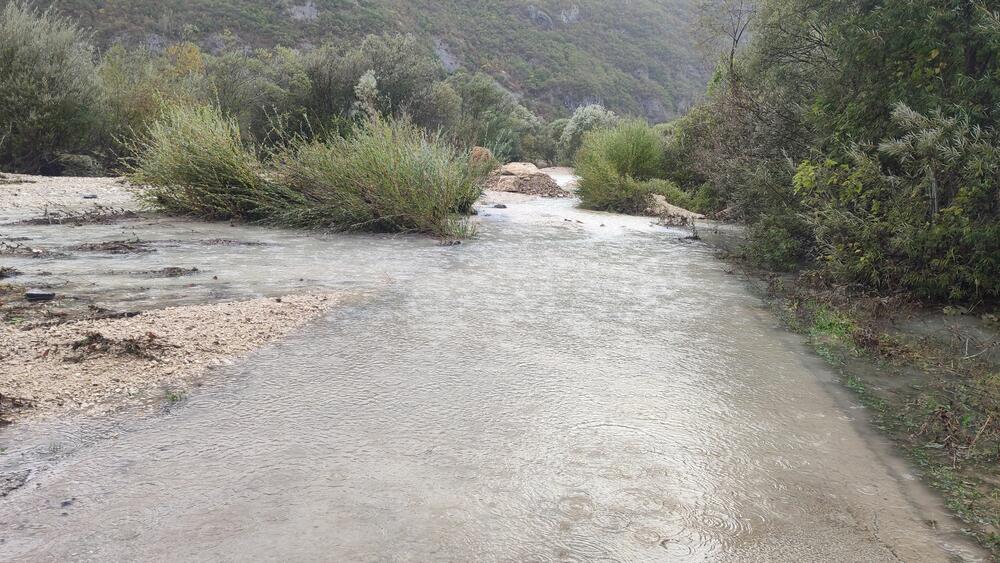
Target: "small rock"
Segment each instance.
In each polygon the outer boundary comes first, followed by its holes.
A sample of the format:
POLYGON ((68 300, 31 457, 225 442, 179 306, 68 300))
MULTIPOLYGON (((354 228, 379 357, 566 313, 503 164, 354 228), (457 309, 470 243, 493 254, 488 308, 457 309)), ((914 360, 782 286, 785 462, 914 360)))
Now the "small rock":
POLYGON ((25 294, 26 299, 30 302, 37 302, 50 301, 56 298, 56 293, 38 289, 29 289, 25 294))
POLYGON ((508 207, 507 205, 500 203, 502 204, 497 204, 493 206, 496 209, 507 209, 508 207))
POLYGON ((97 198, 99 197, 95 194, 86 194, 82 196, 82 199, 89 200, 99 199, 97 198))

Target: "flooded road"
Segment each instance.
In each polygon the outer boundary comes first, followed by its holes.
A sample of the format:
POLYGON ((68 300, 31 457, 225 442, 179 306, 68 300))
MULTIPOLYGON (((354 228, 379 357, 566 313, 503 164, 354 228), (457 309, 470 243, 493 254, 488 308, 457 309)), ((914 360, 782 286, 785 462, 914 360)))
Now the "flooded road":
POLYGON ((440 247, 429 241, 356 236, 332 237, 306 277, 370 290, 370 298, 335 311, 299 334, 220 372, 218 380, 161 415, 97 424, 77 421, 41 423, 0 431, 0 470, 31 469, 28 485, 0 500, 0 559, 10 561, 249 561, 929 561, 976 560, 980 554, 957 533, 958 526, 866 427, 863 411, 838 387, 834 374, 787 332, 704 245, 684 240, 687 232, 651 226, 647 220, 583 212, 566 199, 512 202, 507 209, 484 209, 478 240, 456 247, 440 247))

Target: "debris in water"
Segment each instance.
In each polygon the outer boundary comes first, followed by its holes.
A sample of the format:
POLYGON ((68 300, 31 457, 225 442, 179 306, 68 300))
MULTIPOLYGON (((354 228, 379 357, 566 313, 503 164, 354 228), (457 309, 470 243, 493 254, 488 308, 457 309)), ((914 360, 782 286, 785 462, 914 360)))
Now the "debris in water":
POLYGON ((44 216, 40 217, 18 221, 13 225, 72 225, 76 226, 89 225, 107 225, 126 220, 132 220, 142 218, 138 213, 122 208, 107 207, 95 204, 94 208, 83 211, 67 210, 61 209, 52 211, 46 208, 44 216))
POLYGON ((146 253, 155 252, 155 249, 149 247, 149 242, 136 239, 131 240, 125 240, 90 243, 83 243, 70 248, 71 250, 89 252, 103 252, 113 254, 121 254, 146 253))
POLYGON ((11 243, 0 241, 0 256, 28 257, 31 258, 44 258, 63 257, 67 255, 47 250, 34 248, 18 243, 11 243))
POLYGON ((39 289, 28 289, 25 294, 26 299, 30 302, 41 302, 54 300, 57 295, 53 292, 39 289))
POLYGON ((158 270, 154 270, 135 272, 135 274, 150 278, 176 278, 195 274, 199 272, 199 268, 166 267, 158 270))
POLYGON ((0 474, 0 497, 5 497, 11 492, 24 486, 30 474, 29 469, 16 472, 0 474))

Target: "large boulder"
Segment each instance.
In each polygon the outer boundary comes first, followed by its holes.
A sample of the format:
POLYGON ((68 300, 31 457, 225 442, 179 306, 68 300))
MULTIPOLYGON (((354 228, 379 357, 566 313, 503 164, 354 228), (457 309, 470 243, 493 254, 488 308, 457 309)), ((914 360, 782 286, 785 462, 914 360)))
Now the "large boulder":
POLYGON ((531 163, 521 162, 514 162, 503 166, 500 170, 500 175, 507 176, 528 176, 540 174, 540 171, 538 167, 531 163))

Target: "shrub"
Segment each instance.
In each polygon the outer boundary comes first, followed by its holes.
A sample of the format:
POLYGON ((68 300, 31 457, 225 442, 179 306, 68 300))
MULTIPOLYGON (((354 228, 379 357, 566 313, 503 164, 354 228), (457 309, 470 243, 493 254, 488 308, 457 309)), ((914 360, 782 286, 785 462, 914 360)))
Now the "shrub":
POLYGON ((658 190, 665 189, 665 182, 649 182, 660 169, 662 156, 661 141, 655 131, 644 122, 630 121, 611 129, 602 129, 589 134, 577 156, 576 167, 581 178, 578 191, 583 206, 594 209, 630 213, 642 213, 651 205, 650 196, 658 190))
POLYGON ((826 268, 837 277, 877 289, 894 290, 902 287, 928 298, 964 300, 1000 297, 1000 149, 1000 137, 995 130, 972 126, 964 113, 951 118, 939 112, 924 116, 901 105, 894 110, 893 119, 901 134, 880 144, 878 154, 856 149, 847 163, 831 160, 803 163, 794 179, 797 190, 809 208, 826 268))
POLYGON ((706 184, 708 178, 695 168, 699 163, 698 145, 704 136, 707 118, 704 108, 695 108, 691 113, 670 123, 657 125, 656 130, 664 137, 664 173, 665 177, 672 180, 685 189, 692 190, 706 184))
POLYGON ((126 147, 135 136, 147 130, 152 123, 161 117, 168 106, 183 105, 195 106, 207 103, 210 98, 202 53, 194 45, 173 46, 163 57, 146 50, 127 50, 119 44, 106 52, 99 65, 98 72, 101 88, 102 117, 101 138, 97 145, 107 148, 118 159, 130 156, 126 147))
POLYGON ((128 148, 133 157, 126 162, 128 177, 134 183, 151 187, 141 195, 148 203, 165 212, 214 219, 241 219, 255 221, 268 219, 276 210, 283 209, 300 198, 266 179, 263 168, 254 151, 244 145, 237 123, 212 106, 172 106, 166 110, 162 118, 153 123, 144 136, 131 142, 128 148))
POLYGON ((316 125, 322 127, 335 118, 349 116, 357 101, 355 88, 366 74, 371 73, 377 81, 380 96, 376 108, 383 116, 396 117, 409 110, 415 100, 426 99, 433 84, 444 77, 444 71, 439 62, 410 35, 369 35, 357 46, 343 51, 329 44, 308 53, 304 59, 303 65, 310 86, 303 102, 316 125))
POLYGON ((461 99, 460 118, 449 134, 459 146, 479 145, 488 148, 501 162, 507 162, 541 157, 542 145, 537 138, 542 129, 542 124, 538 117, 522 105, 488 75, 459 73, 449 78, 447 82, 457 93, 461 99))
POLYGON ((376 119, 363 126, 350 138, 339 138, 329 142, 308 141, 293 146, 277 158, 277 180, 303 198, 303 202, 275 215, 275 222, 288 225, 349 230, 428 233, 444 237, 461 236, 469 232, 468 222, 455 216, 459 213, 467 213, 481 193, 482 167, 472 167, 468 153, 461 153, 409 122, 376 119))
POLYGON ((561 162, 566 163, 574 162, 577 151, 582 147, 586 133, 596 130, 613 126, 619 121, 619 116, 599 105, 590 105, 577 109, 563 128, 558 145, 558 155, 561 162))
POLYGON ((303 128, 306 98, 310 83, 300 56, 292 50, 279 47, 272 50, 259 50, 252 54, 235 51, 229 51, 208 61, 206 73, 211 84, 211 93, 225 114, 236 118, 245 137, 261 140, 273 136, 272 125, 277 121, 294 130, 303 128))
POLYGON ((60 171, 60 155, 84 152, 91 148, 91 141, 100 124, 99 109, 100 91, 88 37, 73 24, 50 11, 40 12, 19 1, 7 3, 0 15, 0 133, 0 164, 13 170, 31 173, 56 173, 60 171))
POLYGON ((809 260, 811 250, 814 242, 811 229, 803 220, 801 216, 791 213, 774 212, 762 215, 748 227, 748 242, 744 249, 746 257, 754 266, 777 271, 793 271, 809 260))

